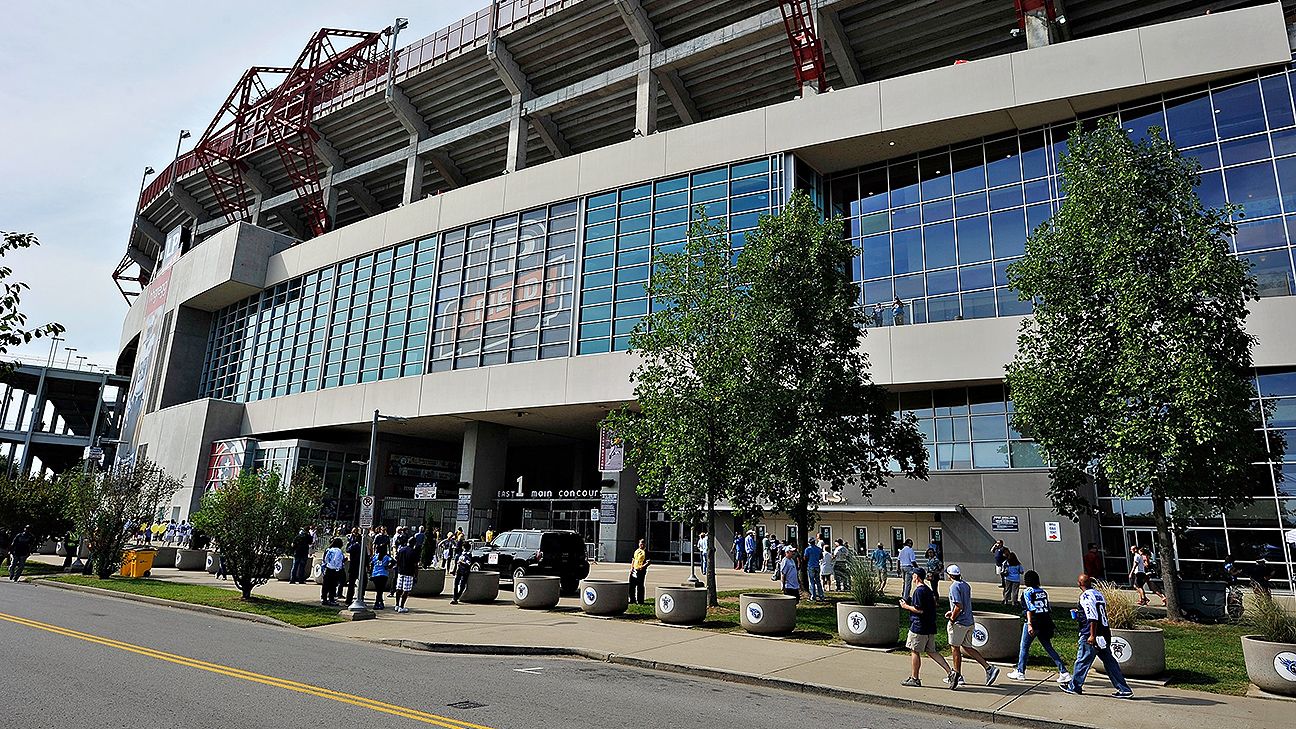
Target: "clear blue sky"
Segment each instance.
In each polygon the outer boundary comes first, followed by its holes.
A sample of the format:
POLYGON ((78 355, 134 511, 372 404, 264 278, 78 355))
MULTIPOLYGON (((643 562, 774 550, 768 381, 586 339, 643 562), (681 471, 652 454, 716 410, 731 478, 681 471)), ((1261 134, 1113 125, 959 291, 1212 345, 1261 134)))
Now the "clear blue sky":
MULTIPOLYGON (((321 28, 382 29, 398 16, 411 19, 399 45, 408 44, 488 5, 487 0, 347 0, 224 0, 214 3, 191 0, 116 0, 107 3, 78 0, 9 0, 0 11, 5 30, 0 53, 0 229, 37 232, 43 245, 3 260, 14 269, 14 279, 31 284, 22 304, 31 324, 57 320, 69 329, 59 347, 73 346, 99 366, 113 366, 126 304, 109 276, 123 254, 142 171, 146 164, 160 171, 171 161, 179 129, 193 130, 190 148, 244 70, 251 65, 289 65, 313 32, 321 28)), ((11 354, 46 357, 50 344, 43 340, 11 354)))

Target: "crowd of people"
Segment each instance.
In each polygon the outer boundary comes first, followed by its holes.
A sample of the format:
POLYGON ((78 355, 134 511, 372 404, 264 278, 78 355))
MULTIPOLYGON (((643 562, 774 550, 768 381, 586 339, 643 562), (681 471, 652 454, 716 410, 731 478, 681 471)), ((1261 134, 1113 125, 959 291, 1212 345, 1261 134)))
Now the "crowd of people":
POLYGON ((178 523, 174 520, 167 521, 142 519, 128 523, 125 528, 125 533, 128 541, 132 541, 138 544, 186 547, 191 546, 194 533, 193 526, 183 519, 178 523))

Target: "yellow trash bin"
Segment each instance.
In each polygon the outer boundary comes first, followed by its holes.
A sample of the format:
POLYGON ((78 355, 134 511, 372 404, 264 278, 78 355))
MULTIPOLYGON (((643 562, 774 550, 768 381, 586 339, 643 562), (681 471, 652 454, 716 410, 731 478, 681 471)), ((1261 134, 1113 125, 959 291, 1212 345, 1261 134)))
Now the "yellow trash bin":
POLYGON ((123 555, 123 562, 121 572, 122 576, 133 578, 141 578, 147 576, 151 569, 156 550, 146 549, 144 550, 124 550, 123 555))

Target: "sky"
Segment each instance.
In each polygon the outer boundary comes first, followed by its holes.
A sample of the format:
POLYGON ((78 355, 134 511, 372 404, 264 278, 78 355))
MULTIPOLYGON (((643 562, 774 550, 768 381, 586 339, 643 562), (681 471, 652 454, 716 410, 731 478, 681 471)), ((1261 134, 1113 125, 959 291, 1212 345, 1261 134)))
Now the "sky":
MULTIPOLYGON (((193 131, 181 152, 190 149, 242 73, 251 65, 290 65, 312 34, 323 27, 365 30, 386 28, 398 15, 411 21, 398 42, 402 47, 488 5, 487 0, 222 0, 218 3, 189 0, 7 0, 0 9, 0 25, 7 29, 0 47, 0 230, 37 233, 41 246, 8 255, 0 264, 14 268, 11 280, 29 283, 20 305, 32 326, 55 321, 67 328, 54 361, 78 362, 113 368, 127 304, 110 276, 123 256, 144 166, 161 172, 172 159, 180 129, 193 131)), ((51 349, 45 338, 7 354, 46 360, 51 349)))

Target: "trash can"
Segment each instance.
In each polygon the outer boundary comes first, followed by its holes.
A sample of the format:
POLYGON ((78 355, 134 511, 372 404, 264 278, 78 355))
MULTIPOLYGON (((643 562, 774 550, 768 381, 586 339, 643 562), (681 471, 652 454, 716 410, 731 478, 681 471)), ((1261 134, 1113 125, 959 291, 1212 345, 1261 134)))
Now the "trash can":
POLYGON ((141 578, 149 575, 157 550, 149 549, 140 549, 138 550, 124 550, 123 555, 123 562, 120 575, 131 578, 141 578))

